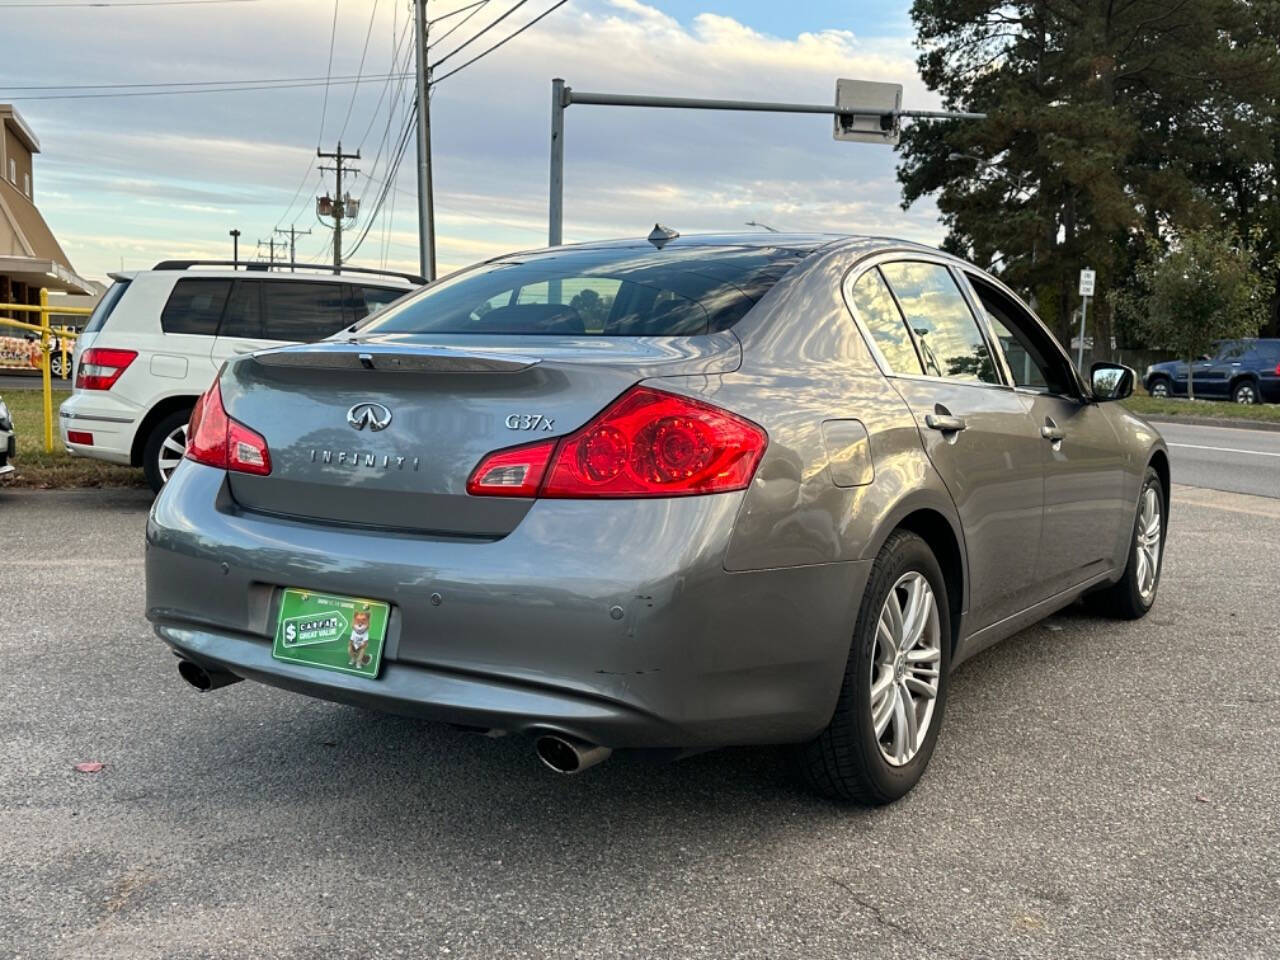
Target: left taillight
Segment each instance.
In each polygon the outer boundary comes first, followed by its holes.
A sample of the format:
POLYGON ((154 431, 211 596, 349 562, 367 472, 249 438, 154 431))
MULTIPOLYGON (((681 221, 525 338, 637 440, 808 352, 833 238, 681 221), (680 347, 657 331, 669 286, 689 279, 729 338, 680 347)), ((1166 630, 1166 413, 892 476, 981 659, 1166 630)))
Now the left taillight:
POLYGON ((193 461, 227 470, 265 476, 271 473, 270 455, 265 438, 254 430, 228 416, 222 401, 219 382, 215 382, 197 403, 189 423, 186 456, 193 461))
POLYGON ((647 387, 634 387, 576 432, 562 438, 500 450, 485 457, 472 473, 466 488, 471 495, 573 499, 667 497, 717 493, 744 489, 750 482, 768 444, 767 433, 758 425, 709 403, 647 387))
POLYGON ((137 357, 137 351, 102 348, 90 348, 82 355, 77 371, 75 385, 76 389, 97 390, 110 390, 125 371, 137 357))

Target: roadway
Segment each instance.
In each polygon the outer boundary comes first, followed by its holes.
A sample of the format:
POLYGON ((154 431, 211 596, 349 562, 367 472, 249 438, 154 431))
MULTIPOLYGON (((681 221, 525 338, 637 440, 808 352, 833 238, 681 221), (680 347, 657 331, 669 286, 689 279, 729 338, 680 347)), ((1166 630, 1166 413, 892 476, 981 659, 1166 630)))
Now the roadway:
POLYGON ((1202 488, 1276 498, 1280 498, 1280 431, 1203 426, 1166 422, 1154 423, 1170 447, 1171 467, 1174 483, 1202 488))

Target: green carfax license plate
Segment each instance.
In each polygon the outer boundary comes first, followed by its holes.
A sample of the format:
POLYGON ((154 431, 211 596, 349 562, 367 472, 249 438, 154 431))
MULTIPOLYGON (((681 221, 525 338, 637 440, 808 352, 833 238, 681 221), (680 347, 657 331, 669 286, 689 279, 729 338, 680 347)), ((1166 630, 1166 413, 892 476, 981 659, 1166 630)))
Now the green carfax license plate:
POLYGON ((283 592, 272 656, 279 660, 373 678, 378 674, 389 616, 389 605, 383 602, 314 592, 296 588, 286 588, 283 592))

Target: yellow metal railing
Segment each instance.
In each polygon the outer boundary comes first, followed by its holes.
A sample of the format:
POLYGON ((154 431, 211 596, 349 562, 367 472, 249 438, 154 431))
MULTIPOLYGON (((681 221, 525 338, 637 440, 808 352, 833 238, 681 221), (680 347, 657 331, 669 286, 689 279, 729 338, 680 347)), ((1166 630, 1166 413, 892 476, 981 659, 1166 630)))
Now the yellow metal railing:
POLYGON ((47 289, 40 289, 39 305, 10 304, 0 303, 0 312, 39 314, 38 323, 29 323, 0 316, 0 325, 40 333, 40 345, 43 398, 45 451, 50 452, 54 449, 51 371, 51 337, 57 335, 62 359, 62 379, 66 379, 68 374, 66 342, 78 336, 77 332, 66 327, 54 328, 50 322, 51 316, 89 316, 93 309, 81 307, 50 307, 47 289))

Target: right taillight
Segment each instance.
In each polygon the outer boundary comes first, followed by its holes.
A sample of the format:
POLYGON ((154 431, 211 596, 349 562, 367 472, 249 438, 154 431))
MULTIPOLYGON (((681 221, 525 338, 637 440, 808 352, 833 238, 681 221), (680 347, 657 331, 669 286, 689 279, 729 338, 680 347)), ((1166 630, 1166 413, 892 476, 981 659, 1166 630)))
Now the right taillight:
POLYGON ((685 496, 740 490, 749 484, 768 444, 767 434, 758 425, 705 402, 647 387, 633 387, 578 431, 560 439, 502 450, 487 456, 473 472, 466 488, 473 495, 561 498, 620 498, 685 496))
POLYGON ((75 385, 76 389, 97 390, 109 390, 137 357, 137 351, 102 348, 90 348, 83 353, 77 371, 75 385))
POLYGON ((198 400, 189 423, 186 456, 196 462, 228 470, 259 475, 269 475, 271 471, 270 455, 265 438, 252 429, 228 416, 223 405, 219 384, 216 380, 208 391, 198 400))
POLYGON ((1280 363, 1277 363, 1276 369, 1275 370, 1275 374, 1280 377, 1280 363))

